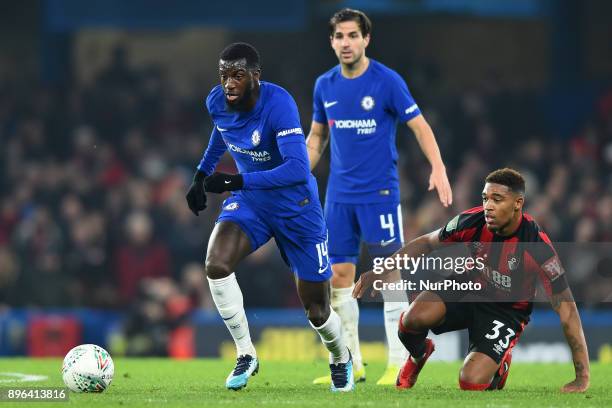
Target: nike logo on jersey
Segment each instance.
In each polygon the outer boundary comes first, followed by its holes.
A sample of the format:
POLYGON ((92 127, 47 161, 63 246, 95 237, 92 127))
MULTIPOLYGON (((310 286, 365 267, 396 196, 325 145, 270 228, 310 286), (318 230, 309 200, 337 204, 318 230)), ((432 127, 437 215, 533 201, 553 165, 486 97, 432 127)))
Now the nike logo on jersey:
POLYGON ((337 104, 338 102, 339 101, 334 101, 330 102, 324 101, 324 107, 327 108, 331 107, 337 104))
POLYGON ((230 184, 231 182, 231 180, 224 180, 225 185, 226 184, 230 184))
POLYGON ((385 240, 381 240, 380 246, 384 247, 392 243, 397 239, 395 238, 391 238, 393 239, 385 240))
POLYGON ((216 126, 217 130, 221 132, 225 132, 228 130, 226 129, 221 128, 218 126, 216 126))

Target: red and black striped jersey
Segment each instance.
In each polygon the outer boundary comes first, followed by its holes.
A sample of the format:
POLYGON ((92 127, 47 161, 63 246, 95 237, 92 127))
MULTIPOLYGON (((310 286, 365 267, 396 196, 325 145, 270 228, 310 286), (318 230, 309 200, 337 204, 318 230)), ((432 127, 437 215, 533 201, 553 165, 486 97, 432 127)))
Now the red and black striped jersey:
POLYGON ((537 280, 541 282, 549 297, 564 290, 567 286, 563 268, 559 258, 548 236, 528 213, 523 213, 520 225, 512 235, 506 236, 497 235, 486 228, 483 206, 479 206, 463 212, 452 219, 439 232, 440 242, 466 242, 473 257, 483 258, 485 267, 480 270, 472 269, 469 276, 470 280, 481 283, 487 292, 487 297, 492 296, 498 301, 516 309, 530 312, 532 308, 532 301, 536 294, 537 280))

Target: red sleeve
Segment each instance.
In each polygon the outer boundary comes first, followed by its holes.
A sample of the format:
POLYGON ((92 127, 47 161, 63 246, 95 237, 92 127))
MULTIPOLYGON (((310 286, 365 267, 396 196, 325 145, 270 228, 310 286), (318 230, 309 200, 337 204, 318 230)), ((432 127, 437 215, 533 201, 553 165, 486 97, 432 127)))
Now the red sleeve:
POLYGON ((470 242, 478 230, 484 224, 484 211, 482 206, 479 207, 475 207, 459 214, 446 223, 445 227, 440 230, 439 235, 439 240, 442 242, 470 242))
POLYGON ((526 249, 531 259, 530 269, 535 270, 541 282, 549 297, 553 294, 560 293, 568 287, 563 266, 559 257, 546 233, 539 229, 536 241, 533 246, 526 249))

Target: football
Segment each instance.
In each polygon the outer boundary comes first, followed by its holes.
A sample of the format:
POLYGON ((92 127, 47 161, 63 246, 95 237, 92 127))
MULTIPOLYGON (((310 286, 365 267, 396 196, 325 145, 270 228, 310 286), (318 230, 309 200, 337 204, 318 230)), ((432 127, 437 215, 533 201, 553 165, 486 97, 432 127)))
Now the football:
POLYGON ((68 352, 63 361, 62 374, 64 384, 71 390, 75 392, 102 392, 110 386, 114 373, 114 363, 109 353, 102 347, 92 344, 84 344, 75 347, 68 352))

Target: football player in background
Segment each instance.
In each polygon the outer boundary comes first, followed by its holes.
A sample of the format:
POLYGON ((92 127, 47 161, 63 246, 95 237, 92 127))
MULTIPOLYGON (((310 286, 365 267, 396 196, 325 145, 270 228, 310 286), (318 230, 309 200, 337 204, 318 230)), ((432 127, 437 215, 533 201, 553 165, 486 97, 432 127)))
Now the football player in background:
MULTIPOLYGON (((433 132, 410 93, 406 84, 399 74, 379 62, 367 57, 365 52, 371 38, 371 21, 362 11, 343 9, 334 14, 329 23, 331 45, 340 63, 319 77, 314 87, 313 118, 307 141, 310 168, 314 169, 327 145, 331 139, 331 160, 325 207, 325 217, 329 231, 329 253, 332 266, 332 306, 342 320, 343 331, 353 357, 355 380, 365 381, 365 371, 360 350, 358 332, 359 308, 356 300, 352 297, 361 240, 366 241, 371 256, 388 256, 403 246, 402 212, 400 198, 395 139, 397 122, 405 123, 413 132, 431 167, 429 190, 436 189, 442 204, 446 207, 452 204, 452 192, 438 146, 433 132)), ((384 323, 388 346, 388 368, 376 384, 383 385, 394 384, 400 366, 405 359, 405 350, 396 335, 399 313, 407 307, 407 299, 389 298, 384 292, 384 323)), ((316 378, 313 383, 330 383, 330 376, 316 378)))

